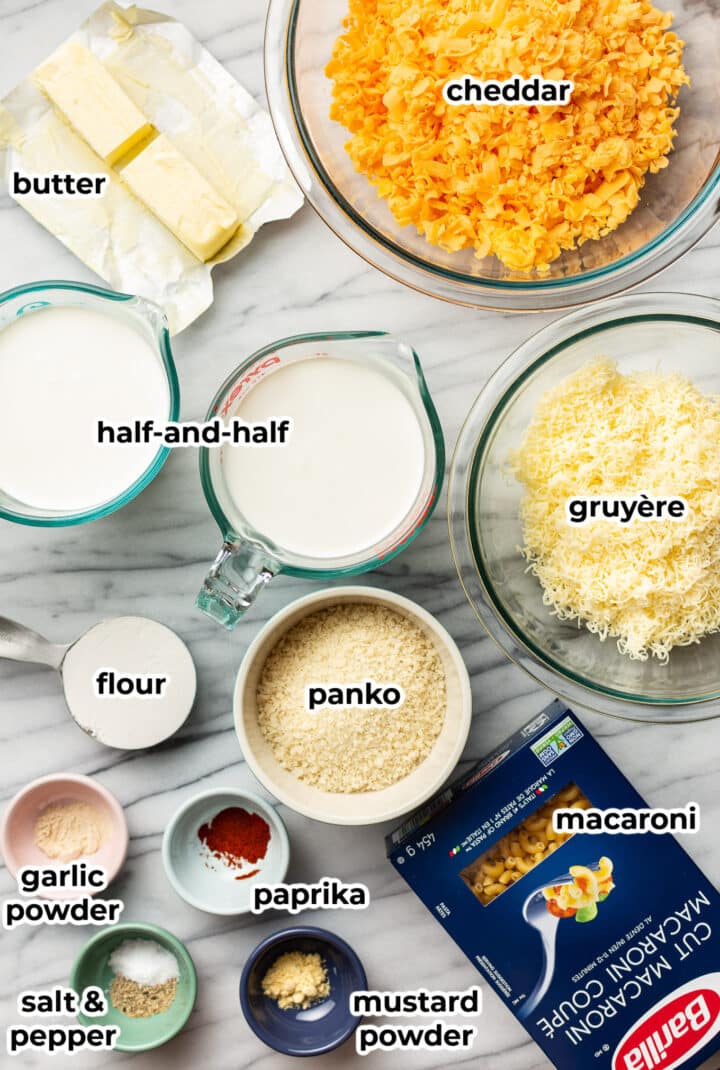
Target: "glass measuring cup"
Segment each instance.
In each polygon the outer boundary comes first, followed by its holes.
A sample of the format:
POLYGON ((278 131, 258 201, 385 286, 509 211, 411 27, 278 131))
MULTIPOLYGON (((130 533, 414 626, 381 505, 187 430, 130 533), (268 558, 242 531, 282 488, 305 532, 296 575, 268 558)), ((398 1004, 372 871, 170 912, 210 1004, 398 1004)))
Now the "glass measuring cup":
MULTIPOLYGON (((0 294, 0 332, 23 316, 47 308, 85 308, 112 315, 131 325, 150 343, 166 376, 169 394, 168 421, 178 420, 180 405, 179 385, 172 354, 166 317, 160 307, 140 297, 116 292, 78 282, 51 280, 18 287, 0 294)), ((139 494, 155 477, 167 458, 169 450, 161 446, 143 473, 120 494, 94 507, 75 511, 39 508, 19 501, 0 487, 0 518, 26 525, 52 527, 76 525, 107 516, 124 506, 139 494)))
POLYGON ((384 332, 343 332, 299 335, 281 340, 258 351, 241 364, 223 383, 211 404, 207 419, 230 419, 237 404, 259 382, 292 363, 316 356, 353 360, 366 366, 370 364, 394 383, 410 404, 421 430, 424 454, 424 466, 418 492, 406 515, 380 541, 354 553, 335 558, 304 556, 275 544, 266 534, 256 530, 245 518, 225 485, 220 450, 203 448, 200 454, 200 475, 206 499, 222 533, 223 544, 207 576, 195 603, 203 612, 231 630, 274 576, 281 572, 311 580, 332 580, 369 571, 393 558, 415 538, 433 512, 444 478, 445 448, 441 426, 424 377, 417 353, 407 344, 384 332))

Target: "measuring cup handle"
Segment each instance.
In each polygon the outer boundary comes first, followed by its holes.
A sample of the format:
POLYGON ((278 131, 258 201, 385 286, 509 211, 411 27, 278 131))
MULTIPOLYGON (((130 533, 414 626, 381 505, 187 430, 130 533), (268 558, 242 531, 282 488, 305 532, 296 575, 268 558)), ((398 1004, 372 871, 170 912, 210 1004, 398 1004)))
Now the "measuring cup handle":
POLYGON ((18 622, 0 616, 0 658, 46 665, 59 670, 68 646, 52 644, 42 636, 18 622))
POLYGON ((233 629, 247 610, 251 607, 257 596, 279 571, 279 565, 257 547, 247 544, 225 542, 206 577, 203 586, 196 599, 196 606, 213 619, 229 630, 233 629))

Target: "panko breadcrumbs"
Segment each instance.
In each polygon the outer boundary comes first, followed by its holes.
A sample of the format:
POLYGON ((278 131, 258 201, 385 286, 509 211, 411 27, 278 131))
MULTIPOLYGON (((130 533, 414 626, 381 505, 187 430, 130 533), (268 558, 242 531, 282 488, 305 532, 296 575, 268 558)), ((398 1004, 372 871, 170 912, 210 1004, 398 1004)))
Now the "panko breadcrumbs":
POLYGON ((352 132, 346 147, 355 169, 369 178, 401 226, 412 224, 429 242, 452 252, 472 247, 479 258, 494 254, 511 270, 544 269, 564 251, 605 235, 622 224, 637 205, 646 174, 665 168, 673 142, 679 109, 673 106, 679 89, 689 81, 682 66, 682 42, 669 29, 673 15, 659 11, 647 0, 349 0, 349 12, 325 72, 333 82, 332 116, 352 132), (575 82, 571 100, 565 106, 451 106, 442 99, 445 82, 468 74, 482 80, 534 76, 575 82))
POLYGON ((413 621, 383 606, 350 602, 310 614, 292 627, 271 650, 261 672, 256 695, 258 724, 279 763, 298 778, 325 791, 348 793, 381 790, 403 779, 428 756, 442 728, 446 709, 446 676, 435 645, 413 621), (308 712, 305 703, 306 686, 356 684, 366 678, 384 686, 393 685, 405 690, 405 699, 399 707, 346 708, 332 707, 308 712))

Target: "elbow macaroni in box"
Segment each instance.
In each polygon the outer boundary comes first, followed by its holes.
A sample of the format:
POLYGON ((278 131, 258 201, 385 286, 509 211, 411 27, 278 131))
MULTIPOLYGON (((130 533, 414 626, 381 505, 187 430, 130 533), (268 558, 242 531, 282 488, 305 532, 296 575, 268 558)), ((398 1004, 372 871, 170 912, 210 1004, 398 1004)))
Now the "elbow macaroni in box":
POLYGON ((395 867, 560 1070, 693 1070, 720 1047, 720 896, 674 838, 665 834, 556 834, 551 816, 557 807, 642 808, 645 803, 572 712, 558 700, 470 772, 439 794, 387 839, 388 855, 395 867))

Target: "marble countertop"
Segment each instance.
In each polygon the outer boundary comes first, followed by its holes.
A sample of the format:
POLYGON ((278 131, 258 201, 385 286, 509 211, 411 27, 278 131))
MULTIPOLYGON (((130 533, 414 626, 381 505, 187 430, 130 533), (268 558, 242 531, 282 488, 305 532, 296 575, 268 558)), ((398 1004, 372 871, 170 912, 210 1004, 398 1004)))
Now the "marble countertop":
MULTIPOLYGON (((49 530, 2 524, 0 532, 0 609, 59 642, 71 640, 102 617, 133 613, 161 619, 185 638, 197 663, 199 683, 198 701, 187 725, 171 743, 150 753, 126 754, 104 749, 78 731, 65 712, 58 678, 51 670, 0 662, 2 802, 36 776, 65 770, 93 775, 115 793, 126 810, 131 836, 128 862, 114 890, 126 903, 124 919, 162 923, 188 944, 201 978, 197 1008, 184 1032, 163 1049, 134 1057, 117 1053, 64 1061, 80 1070, 132 1064, 138 1070, 189 1070, 203 1064, 215 1070, 288 1069, 296 1063, 270 1052, 250 1033, 236 999, 239 974, 250 948, 289 919, 221 919, 198 912, 176 897, 165 878, 159 853, 163 829, 178 806, 198 790, 227 784, 259 790, 237 744, 231 717, 231 687, 244 650, 269 615, 311 588, 300 580, 278 578, 236 632, 227 634, 193 608, 195 594, 218 547, 219 534, 200 491, 195 450, 178 450, 143 495, 114 516, 80 528, 49 530)), ((248 354, 277 337, 310 330, 381 328, 405 337, 420 353, 450 448, 474 396, 498 364, 528 335, 558 315, 515 316, 476 312, 435 301, 391 282, 342 245, 307 206, 291 221, 267 226, 244 254, 215 271, 215 306, 175 341, 184 419, 201 419, 219 383, 248 354)), ((354 829, 320 825, 282 808, 292 843, 290 879, 312 881, 325 874, 368 883, 373 900, 369 911, 309 912, 297 920, 334 928, 358 950, 374 989, 465 988, 477 982, 477 973, 385 861, 382 826, 354 829)), ((443 503, 419 538, 391 564, 359 580, 410 596, 438 617, 458 642, 472 674, 474 715, 464 760, 476 760, 548 702, 550 695, 507 660, 484 634, 460 588, 451 559, 443 503)), ((720 722, 668 727, 635 724, 586 714, 589 727, 651 805, 673 806, 696 800, 702 806, 702 830, 686 846, 716 885, 720 882, 718 767, 720 763, 720 722)), ((266 0, 161 1, 162 9, 182 20, 252 93, 263 98, 262 39, 266 0)), ((94 8, 95 0, 0 0, 1 96, 94 8)), ((66 982, 73 957, 91 932, 73 927, 24 928, 3 936, 0 993, 3 1026, 14 1020, 18 990, 66 982)), ((39 278, 95 279, 76 259, 5 197, 0 200, 0 290, 39 278)), ((487 1070, 547 1070, 551 1065, 486 985, 486 1005, 472 1055, 459 1058, 425 1051, 403 1056, 403 1066, 431 1070, 468 1062, 487 1070)), ((693 291, 720 297, 718 230, 646 289, 693 291)), ((350 1044, 323 1061, 328 1070, 364 1065, 350 1044)), ((382 1070, 398 1064, 396 1055, 372 1055, 366 1065, 382 1070)), ((46 1055, 17 1058, 23 1068, 56 1066, 46 1055)), ((0 894, 14 892, 6 869, 0 871, 0 894)))

